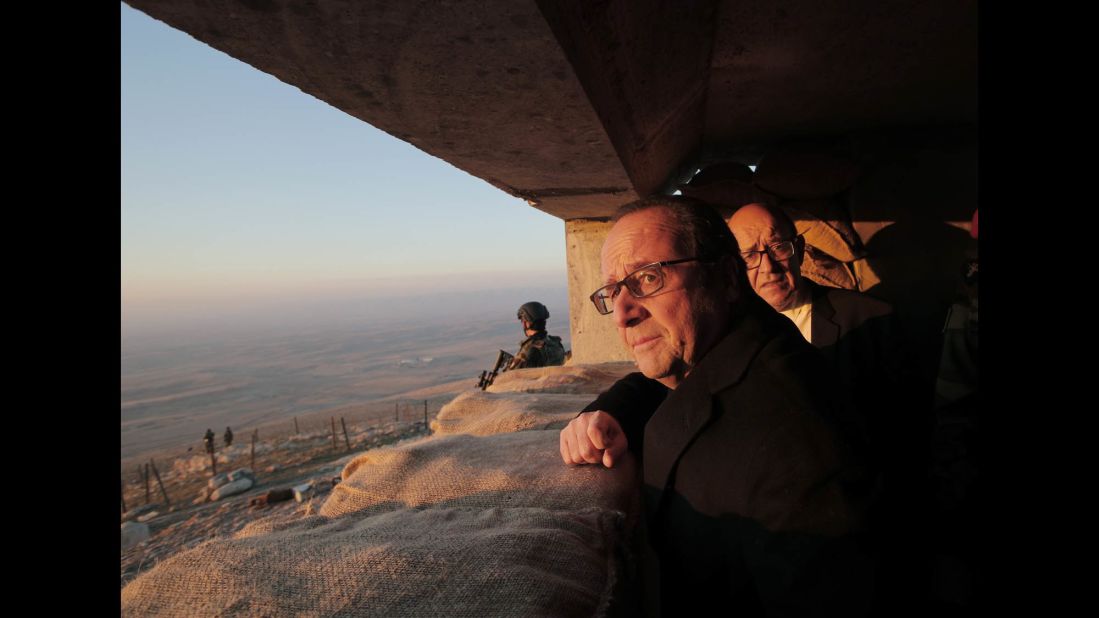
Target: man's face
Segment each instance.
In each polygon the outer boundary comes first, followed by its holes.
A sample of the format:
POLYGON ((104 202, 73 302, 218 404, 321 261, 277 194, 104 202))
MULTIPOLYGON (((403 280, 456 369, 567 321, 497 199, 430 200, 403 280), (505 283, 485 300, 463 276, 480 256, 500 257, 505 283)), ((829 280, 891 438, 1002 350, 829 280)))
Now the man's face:
MULTIPOLYGON (((800 262, 803 255, 803 246, 799 242, 795 255, 783 261, 775 262, 766 252, 762 254, 759 267, 747 271, 748 279, 755 292, 778 312, 797 307, 803 295, 798 291, 801 285, 800 262)), ((782 230, 778 221, 764 208, 757 204, 749 204, 737 210, 729 220, 728 224, 737 241, 740 251, 762 251, 767 246, 781 241, 792 240, 795 235, 788 230, 782 230)))
MULTIPOLYGON (((731 283, 707 290, 701 286, 704 279, 702 267, 697 261, 663 267, 664 286, 652 296, 636 299, 623 287, 615 299, 612 314, 622 340, 633 356, 643 374, 674 388, 726 330, 732 290, 731 283)), ((626 215, 616 223, 606 238, 601 255, 601 268, 605 283, 614 283, 641 266, 654 262, 690 257, 679 242, 673 222, 665 210, 654 208, 626 215)))

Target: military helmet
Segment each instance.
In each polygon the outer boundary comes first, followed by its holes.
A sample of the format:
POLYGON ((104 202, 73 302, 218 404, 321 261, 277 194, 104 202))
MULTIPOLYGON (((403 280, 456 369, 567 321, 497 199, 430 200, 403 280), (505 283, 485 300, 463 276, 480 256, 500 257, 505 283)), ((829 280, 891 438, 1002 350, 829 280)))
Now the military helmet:
POLYGON ((550 317, 548 309, 540 302, 532 301, 524 304, 518 309, 517 316, 520 320, 524 320, 530 323, 544 321, 550 317))

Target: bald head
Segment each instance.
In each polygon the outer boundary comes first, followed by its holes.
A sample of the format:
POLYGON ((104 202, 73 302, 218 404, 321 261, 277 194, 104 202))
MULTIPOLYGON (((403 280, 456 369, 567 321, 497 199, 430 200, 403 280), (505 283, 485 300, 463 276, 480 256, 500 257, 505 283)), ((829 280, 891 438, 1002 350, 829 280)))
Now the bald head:
POLYGON ((760 203, 752 203, 744 206, 737 210, 727 222, 736 239, 740 252, 750 264, 758 255, 759 265, 748 270, 749 282, 756 293, 778 311, 789 310, 808 301, 800 273, 800 266, 804 250, 804 241, 797 234, 795 225, 781 209, 760 203), (793 247, 792 256, 786 250, 793 247), (793 244, 784 246, 787 241, 793 244))
MULTIPOLYGON (((738 228, 747 234, 753 231, 768 229, 776 229, 783 238, 791 238, 796 235, 796 228, 792 220, 779 208, 762 203, 754 203, 745 205, 734 212, 728 221, 729 228, 736 236, 738 228)), ((741 239, 738 235, 738 244, 741 239)), ((745 250, 742 245, 741 250, 745 250)))

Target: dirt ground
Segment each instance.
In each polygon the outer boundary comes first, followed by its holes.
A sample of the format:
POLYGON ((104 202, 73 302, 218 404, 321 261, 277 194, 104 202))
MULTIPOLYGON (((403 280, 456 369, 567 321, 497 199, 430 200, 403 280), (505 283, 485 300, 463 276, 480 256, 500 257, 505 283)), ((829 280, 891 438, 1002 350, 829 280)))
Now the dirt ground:
MULTIPOLYGON (((213 475, 209 455, 189 453, 183 456, 153 458, 169 501, 167 506, 154 474, 150 474, 148 499, 145 483, 136 470, 123 479, 123 499, 128 510, 122 514, 121 521, 138 520, 150 526, 150 538, 121 553, 121 586, 161 561, 213 538, 230 536, 248 523, 263 518, 294 519, 317 511, 346 463, 363 451, 426 435, 428 431, 422 422, 393 422, 361 430, 353 430, 349 441, 339 440, 334 448, 330 435, 320 432, 258 442, 253 466, 250 444, 235 445, 218 453, 217 472, 222 473, 245 467, 251 468, 257 481, 248 491, 212 502, 206 499, 208 481, 213 475), (292 499, 259 507, 249 506, 252 500, 274 489, 288 489, 313 480, 314 496, 300 503, 292 499)), ((240 436, 241 441, 247 443, 247 436, 240 436)))

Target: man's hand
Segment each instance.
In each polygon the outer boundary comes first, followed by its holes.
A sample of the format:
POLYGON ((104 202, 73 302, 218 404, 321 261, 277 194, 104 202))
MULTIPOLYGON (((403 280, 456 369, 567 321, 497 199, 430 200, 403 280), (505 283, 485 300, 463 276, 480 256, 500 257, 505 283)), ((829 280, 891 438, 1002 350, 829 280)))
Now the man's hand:
POLYGON ((627 439, 618 421, 604 411, 585 412, 575 418, 560 433, 560 452, 565 464, 597 464, 601 462, 606 468, 611 468, 627 449, 627 439))

